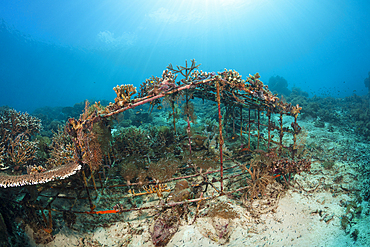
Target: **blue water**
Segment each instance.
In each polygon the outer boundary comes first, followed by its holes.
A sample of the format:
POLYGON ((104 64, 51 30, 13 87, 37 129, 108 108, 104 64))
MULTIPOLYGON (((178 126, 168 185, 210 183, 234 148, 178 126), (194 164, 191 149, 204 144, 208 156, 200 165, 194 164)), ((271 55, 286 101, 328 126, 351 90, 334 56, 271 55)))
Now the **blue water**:
POLYGON ((363 84, 370 70, 370 23, 369 19, 370 1, 330 0, 222 0, 184 0, 150 1, 138 0, 132 1, 120 0, 89 1, 75 0, 51 1, 36 0, 30 1, 23 0, 15 1, 5 0, 0 2, 0 105, 7 105, 22 111, 30 111, 43 106, 67 106, 88 99, 94 100, 105 99, 113 101, 115 94, 112 88, 118 84, 133 84, 138 87, 144 80, 152 75, 159 76, 168 64, 183 65, 185 60, 193 59, 202 64, 200 68, 205 71, 220 71, 225 68, 238 70, 245 78, 250 74, 259 73, 266 84, 271 76, 281 75, 289 82, 289 88, 295 86, 314 95, 341 97, 367 94, 368 90, 363 84))

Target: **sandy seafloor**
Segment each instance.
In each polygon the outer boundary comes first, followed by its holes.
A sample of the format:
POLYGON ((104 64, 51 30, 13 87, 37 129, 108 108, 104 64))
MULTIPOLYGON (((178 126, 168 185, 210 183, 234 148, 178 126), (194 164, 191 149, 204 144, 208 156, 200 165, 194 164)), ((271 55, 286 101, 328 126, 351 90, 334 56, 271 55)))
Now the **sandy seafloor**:
MULTIPOLYGON (((315 127, 313 119, 299 121, 299 124, 308 132, 307 145, 315 143, 313 152, 311 172, 294 176, 302 187, 291 188, 279 197, 275 208, 257 218, 252 217, 249 211, 239 203, 224 196, 217 200, 227 202, 238 213, 238 217, 227 223, 228 227, 227 240, 218 238, 213 226, 215 220, 208 217, 199 217, 195 223, 191 224, 183 220, 179 228, 167 246, 311 246, 370 246, 370 204, 364 200, 360 201, 358 195, 364 186, 370 186, 369 180, 365 180, 364 176, 370 179, 370 154, 369 150, 370 144, 354 134, 352 130, 334 126, 334 132, 328 131, 328 124, 323 128, 315 127), (344 230, 341 221, 344 214, 353 219, 344 230), (336 164, 330 169, 324 169, 322 163, 326 160, 333 160, 336 164), (357 207, 346 206, 352 203, 357 207)), ((26 228, 32 246, 153 246, 149 231, 150 219, 135 220, 135 215, 124 215, 125 220, 114 224, 108 227, 98 227, 92 232, 82 233, 77 229, 72 229, 64 227, 55 235, 55 239, 47 245, 36 245, 32 238, 32 230, 26 228)), ((261 203, 256 199, 255 204, 261 203)))

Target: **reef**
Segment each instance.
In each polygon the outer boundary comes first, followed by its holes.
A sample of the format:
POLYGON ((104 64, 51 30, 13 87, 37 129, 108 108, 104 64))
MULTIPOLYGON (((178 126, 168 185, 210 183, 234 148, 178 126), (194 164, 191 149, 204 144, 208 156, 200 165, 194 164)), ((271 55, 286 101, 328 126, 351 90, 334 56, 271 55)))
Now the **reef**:
POLYGON ((369 95, 370 93, 370 72, 368 72, 368 77, 364 79, 365 88, 366 87, 367 87, 369 91, 369 95))
MULTIPOLYGON (((42 158, 37 159, 35 134, 41 130, 40 119, 8 109, 1 111, 1 155, 0 194, 9 196, 5 199, 19 211, 23 208, 26 213, 22 216, 44 242, 53 241, 52 235, 58 228, 56 218, 72 229, 77 224, 96 225, 109 225, 113 222, 123 220, 123 215, 136 212, 139 218, 145 214, 151 219, 149 228, 153 245, 164 245, 168 243, 184 218, 191 225, 200 217, 211 217, 218 242, 227 243, 236 213, 225 214, 221 211, 230 207, 222 202, 209 208, 208 202, 215 202, 224 197, 234 198, 246 207, 250 207, 248 202, 266 196, 267 188, 274 183, 281 184, 281 188, 289 188, 294 180, 294 175, 310 171, 311 161, 306 155, 304 142, 300 141, 301 128, 297 122, 302 106, 289 104, 275 96, 260 79, 259 74, 249 75, 245 80, 236 70, 226 70, 219 72, 205 72, 197 70, 199 66, 193 59, 189 65, 174 67, 170 64, 159 77, 151 77, 141 84, 138 92, 133 85, 123 85, 113 88, 117 96, 114 101, 105 106, 98 101, 93 104, 85 103, 83 113, 77 118, 69 118, 64 127, 55 131, 49 142, 44 141, 42 158), (152 114, 162 114, 164 121, 158 124, 152 121, 152 114), (207 113, 199 110, 204 107, 207 113)), ((278 194, 270 193, 271 197, 277 198, 278 194)), ((14 231, 10 225, 8 232, 14 231)))
POLYGON ((269 90, 274 93, 278 93, 280 95, 284 95, 284 97, 290 96, 291 92, 288 88, 288 83, 286 79, 278 75, 277 76, 273 76, 269 78, 269 80, 268 84, 269 90))
POLYGON ((361 96, 354 94, 345 98, 323 97, 314 96, 310 98, 307 92, 302 91, 300 88, 293 88, 290 96, 285 98, 290 102, 302 106, 301 117, 302 120, 311 119, 317 127, 325 128, 331 132, 337 127, 345 128, 349 131, 353 131, 365 140, 370 140, 370 95, 365 95, 361 96))

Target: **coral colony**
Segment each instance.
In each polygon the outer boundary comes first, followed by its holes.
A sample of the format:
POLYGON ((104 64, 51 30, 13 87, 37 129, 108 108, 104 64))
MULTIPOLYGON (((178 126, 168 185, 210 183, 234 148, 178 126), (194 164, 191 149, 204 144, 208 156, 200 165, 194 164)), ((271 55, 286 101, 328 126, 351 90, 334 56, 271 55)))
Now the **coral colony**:
MULTIPOLYGON (((266 196, 266 187, 273 183, 280 183, 285 190, 293 183, 293 175, 310 170, 311 162, 305 156, 304 144, 300 137, 301 128, 296 121, 302 107, 285 103, 270 91, 259 79, 259 74, 250 75, 245 79, 235 71, 209 72, 198 71, 198 66, 193 59, 190 65, 174 67, 170 64, 160 77, 151 77, 141 84, 138 91, 132 84, 113 87, 117 95, 113 103, 103 106, 99 101, 90 106, 86 103, 84 112, 78 119, 70 118, 64 128, 55 133, 48 147, 49 156, 44 164, 35 163, 40 140, 33 138, 42 128, 40 120, 25 113, 20 113, 8 108, 3 108, 0 113, 0 186, 4 192, 11 191, 12 195, 8 199, 10 204, 27 212, 26 221, 41 235, 45 242, 52 240, 54 218, 62 218, 67 226, 72 227, 77 221, 92 220, 91 217, 99 217, 100 225, 108 224, 118 219, 109 216, 117 216, 134 211, 141 215, 150 213, 154 214, 150 229, 153 245, 166 245, 178 229, 182 217, 191 224, 208 212, 208 216, 218 216, 225 219, 223 225, 217 228, 215 238, 227 240, 228 219, 235 218, 236 214, 227 203, 216 202, 215 198, 228 197, 239 201, 247 208, 254 199, 266 196), (167 124, 139 126, 143 121, 150 122, 151 114, 162 111, 167 113, 167 124), (208 112, 213 115, 211 119, 203 119, 196 109, 205 104, 208 112), (205 202, 215 202, 210 208, 205 202), (138 122, 133 119, 140 115, 138 122)), ((270 194, 273 200, 280 195, 270 194)))

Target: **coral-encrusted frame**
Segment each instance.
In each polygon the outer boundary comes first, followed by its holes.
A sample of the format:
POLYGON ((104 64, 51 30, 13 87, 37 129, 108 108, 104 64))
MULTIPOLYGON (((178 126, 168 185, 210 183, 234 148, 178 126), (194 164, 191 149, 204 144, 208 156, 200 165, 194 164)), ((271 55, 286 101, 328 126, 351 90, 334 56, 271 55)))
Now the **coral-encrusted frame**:
MULTIPOLYGON (((298 167, 303 164, 304 168, 293 170, 297 172, 309 169, 310 162, 297 156, 297 136, 301 130, 297 122, 301 107, 292 105, 284 102, 270 92, 267 87, 259 79, 259 74, 251 75, 244 81, 238 72, 230 70, 216 73, 208 73, 195 70, 198 66, 193 59, 191 65, 174 69, 171 64, 163 73, 161 77, 153 77, 142 84, 136 98, 131 99, 137 89, 131 85, 125 85, 114 87, 117 94, 115 102, 106 107, 102 107, 99 102, 95 104, 95 111, 88 115, 86 114, 78 120, 70 118, 66 128, 74 143, 76 160, 74 166, 82 169, 74 169, 80 177, 80 187, 70 187, 68 183, 74 176, 58 182, 52 185, 43 183, 39 185, 37 197, 45 197, 52 198, 45 205, 36 199, 26 205, 42 210, 46 209, 59 212, 94 214, 107 214, 150 209, 159 209, 209 200, 248 189, 249 185, 232 190, 225 185, 225 181, 240 176, 248 176, 248 169, 243 170, 238 162, 231 164, 234 157, 228 157, 229 165, 224 165, 223 148, 223 129, 221 109, 222 104, 230 106, 240 110, 240 136, 244 135, 248 140, 247 144, 243 149, 249 153, 253 153, 251 142, 253 138, 257 144, 254 150, 259 150, 263 148, 268 152, 273 151, 284 159, 285 164, 298 167), (83 162, 83 156, 87 151, 85 146, 84 136, 92 131, 92 126, 98 122, 128 110, 144 104, 151 104, 152 109, 163 97, 179 95, 178 94, 191 95, 196 98, 206 99, 216 102, 218 110, 219 152, 219 168, 215 170, 204 171, 200 170, 194 174, 185 176, 173 177, 164 181, 150 181, 143 183, 132 183, 107 185, 102 177, 105 167, 101 167, 100 170, 91 171, 91 166, 83 162), (195 187, 200 187, 205 189, 197 196, 180 201, 165 201, 161 199, 173 190, 175 181, 188 180, 196 177, 200 178, 201 183, 191 185, 195 187), (162 203, 148 206, 128 208, 119 203, 113 208, 104 208, 101 204, 102 199, 113 201, 123 199, 129 200, 139 196, 156 196, 162 203), (127 187, 127 194, 114 197, 105 197, 103 191, 109 189, 127 187), (59 208, 53 208, 53 203, 58 200, 70 200, 74 202, 63 210, 59 208), (86 202, 87 198, 89 210, 74 210, 77 201, 86 202), (283 116, 291 116, 293 120, 290 128, 283 126, 283 116), (290 146, 283 142, 283 138, 285 134, 291 135, 290 146), (225 176, 224 171, 241 169, 234 174, 225 176), (75 191, 76 196, 66 196, 69 191, 75 191), (184 75, 184 79, 176 80, 178 74, 184 75), (273 115, 277 116, 278 125, 272 119, 273 115), (213 192, 205 193, 208 188, 212 188, 213 192), (267 133, 262 133, 262 127, 267 133), (274 133, 278 138, 274 138, 274 133)), ((274 179, 282 175, 271 172, 274 179)), ((188 134, 191 128, 188 115, 188 134)), ((175 119, 173 125, 173 130, 176 131, 175 119)), ((186 102, 190 102, 190 98, 186 97, 186 102)), ((191 140, 189 134, 189 145, 191 140)), ((191 144, 189 150, 191 155, 191 144)))

